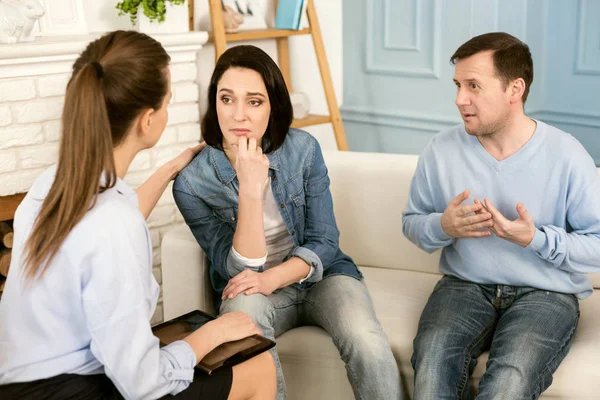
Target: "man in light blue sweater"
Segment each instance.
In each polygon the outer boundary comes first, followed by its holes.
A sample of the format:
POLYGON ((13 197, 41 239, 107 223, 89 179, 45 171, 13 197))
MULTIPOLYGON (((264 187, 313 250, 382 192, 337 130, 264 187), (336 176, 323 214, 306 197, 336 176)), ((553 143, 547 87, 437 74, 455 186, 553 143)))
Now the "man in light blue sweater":
POLYGON ((429 252, 442 248, 440 270, 445 276, 438 282, 422 314, 414 343, 415 399, 472 399, 468 379, 480 354, 489 348, 490 356, 486 372, 479 385, 477 399, 536 399, 552 383, 552 375, 568 352, 579 318, 579 301, 592 293, 592 286, 585 274, 600 271, 600 180, 592 158, 575 138, 558 129, 527 117, 523 109, 533 78, 533 64, 528 46, 507 33, 490 33, 473 38, 461 46, 450 59, 455 66, 454 81, 457 87, 456 104, 465 123, 435 135, 421 156, 411 186, 409 200, 403 215, 403 233, 415 244, 429 252))

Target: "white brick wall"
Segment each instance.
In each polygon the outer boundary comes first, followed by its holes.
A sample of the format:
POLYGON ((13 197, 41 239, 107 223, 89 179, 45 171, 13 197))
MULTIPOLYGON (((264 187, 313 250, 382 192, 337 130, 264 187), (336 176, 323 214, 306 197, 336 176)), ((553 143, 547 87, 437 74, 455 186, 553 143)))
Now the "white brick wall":
POLYGON ((0 151, 0 173, 6 172, 10 172, 16 170, 18 161, 16 151, 12 150, 6 150, 4 151, 0 151))
POLYGON ((0 105, 0 127, 7 126, 12 122, 11 112, 9 107, 7 106, 0 105))
POLYGON ((50 75, 38 78, 37 83, 37 91, 40 97, 64 96, 66 89, 67 84, 71 74, 59 74, 57 75, 50 75))
POLYGON ((25 170, 21 170, 5 173, 0 173, 0 183, 1 181, 0 189, 4 193, 8 193, 10 194, 27 192, 35 180, 46 168, 36 168, 38 169, 25 170))
POLYGON ((199 109, 197 103, 185 103, 181 104, 169 105, 169 116, 168 125, 171 126, 180 124, 198 122, 200 118, 199 109))
POLYGON ((0 103, 33 99, 36 95, 34 81, 33 79, 15 80, 6 80, 0 80, 0 103))
MULTIPOLYGON (((69 73, 61 73, 23 78, 0 79, 0 196, 26 192, 41 172, 57 161, 61 125, 60 120, 69 73)), ((169 107, 169 123, 157 145, 153 148, 140 152, 132 162, 125 181, 133 187, 138 187, 160 166, 178 155, 186 148, 197 144, 200 137, 200 123, 196 62, 180 62, 171 65, 173 99, 169 107)), ((182 217, 174 203, 170 184, 158 203, 148 220, 153 250, 153 274, 162 286, 160 244, 164 233, 182 222, 182 217)), ((151 323, 161 322, 163 318, 162 295, 151 323)))
POLYGON ((63 103, 63 97, 56 97, 42 100, 35 99, 31 101, 14 103, 11 108, 13 112, 14 122, 19 124, 24 123, 41 122, 50 120, 59 119, 61 115, 63 103))
POLYGON ((58 143, 53 143, 48 145, 27 147, 18 150, 19 156, 19 167, 22 169, 26 169, 52 165, 57 162, 58 152, 58 143))
POLYGON ((178 64, 173 64, 170 66, 171 78, 173 84, 184 81, 195 81, 197 78, 197 69, 195 63, 182 63, 178 64))
MULTIPOLYGON (((43 141, 42 124, 32 124, 30 125, 11 125, 0 129, 0 149, 21 146, 33 145, 42 143, 43 141)), ((1 191, 0 195, 2 195, 1 191)))
POLYGON ((190 102, 197 102, 199 97, 199 90, 197 86, 192 86, 186 83, 182 84, 177 84, 172 86, 172 91, 175 103, 190 102))
POLYGON ((183 124, 178 126, 178 142, 192 142, 197 141, 201 138, 200 131, 200 124, 196 123, 192 124, 183 124))
POLYGON ((43 128, 46 141, 49 142, 58 141, 60 137, 60 134, 61 124, 60 120, 52 120, 54 121, 47 122, 43 124, 43 128))

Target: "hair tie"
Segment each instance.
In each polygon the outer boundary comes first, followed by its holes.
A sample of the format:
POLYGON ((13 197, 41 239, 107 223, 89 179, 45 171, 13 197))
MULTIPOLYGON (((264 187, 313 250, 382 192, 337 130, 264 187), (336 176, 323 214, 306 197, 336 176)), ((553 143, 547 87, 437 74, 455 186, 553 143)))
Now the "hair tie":
POLYGON ((104 71, 102 66, 99 62, 95 61, 92 61, 91 64, 96 70, 97 76, 100 80, 101 79, 104 77, 104 71))

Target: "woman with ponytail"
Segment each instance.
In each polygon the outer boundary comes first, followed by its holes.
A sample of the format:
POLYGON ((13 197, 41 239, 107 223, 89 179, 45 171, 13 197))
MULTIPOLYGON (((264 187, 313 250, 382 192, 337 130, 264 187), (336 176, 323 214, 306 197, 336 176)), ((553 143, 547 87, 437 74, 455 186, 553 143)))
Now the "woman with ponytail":
POLYGON ((203 146, 189 149, 157 171, 136 193, 122 180, 136 154, 156 144, 167 124, 170 95, 169 56, 157 41, 141 33, 119 31, 108 34, 89 44, 75 63, 65 98, 58 164, 42 174, 36 181, 16 212, 14 223, 15 237, 11 267, 0 307, 0 399, 156 399, 161 398, 200 399, 274 399, 276 387, 274 362, 268 352, 211 376, 194 374, 195 364, 220 343, 239 339, 259 332, 248 316, 239 312, 224 316, 208 323, 187 337, 162 348, 152 333, 150 323, 159 296, 159 288, 152 274, 152 248, 145 219, 168 184, 203 146))

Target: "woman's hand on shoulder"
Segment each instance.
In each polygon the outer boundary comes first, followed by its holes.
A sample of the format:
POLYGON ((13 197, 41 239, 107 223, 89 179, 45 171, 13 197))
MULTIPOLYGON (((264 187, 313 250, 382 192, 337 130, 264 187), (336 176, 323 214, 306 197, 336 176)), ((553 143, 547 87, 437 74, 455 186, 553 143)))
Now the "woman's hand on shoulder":
POLYGON ((206 142, 203 142, 197 145, 186 149, 178 156, 169 162, 172 168, 173 172, 171 179, 174 179, 177 174, 186 167, 199 152, 206 147, 206 142))

